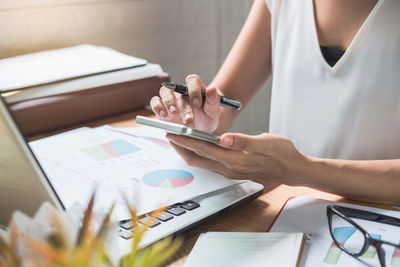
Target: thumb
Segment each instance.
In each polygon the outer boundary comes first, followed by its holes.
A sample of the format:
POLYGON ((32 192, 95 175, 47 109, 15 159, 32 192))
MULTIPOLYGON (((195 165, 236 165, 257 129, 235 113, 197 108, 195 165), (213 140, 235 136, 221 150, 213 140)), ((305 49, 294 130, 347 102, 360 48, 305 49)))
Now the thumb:
POLYGON ((206 89, 206 98, 205 100, 203 109, 205 114, 209 117, 214 119, 218 117, 220 112, 219 103, 220 99, 219 96, 215 87, 210 88, 206 89))
POLYGON ((264 149, 265 143, 268 139, 268 134, 263 134, 255 136, 248 135, 237 133, 225 133, 227 134, 223 134, 220 138, 220 145, 223 147, 235 150, 254 152, 256 152, 261 153, 264 149))

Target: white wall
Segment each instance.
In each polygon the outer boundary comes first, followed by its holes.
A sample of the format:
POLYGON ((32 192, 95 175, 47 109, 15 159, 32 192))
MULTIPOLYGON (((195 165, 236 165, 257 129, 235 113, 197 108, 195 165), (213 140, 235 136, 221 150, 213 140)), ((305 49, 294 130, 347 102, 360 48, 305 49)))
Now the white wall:
MULTIPOLYGON (((147 59, 161 64, 165 71, 169 73, 174 81, 184 81, 184 77, 191 73, 198 73, 206 83, 210 82, 233 43, 243 24, 253 0, 56 0, 0 0, 0 58, 26 53, 75 45, 85 43, 108 46, 123 52, 147 59)), ((269 101, 269 86, 264 86, 248 107, 240 115, 232 130, 249 133, 258 133, 266 131, 268 123, 269 101)))

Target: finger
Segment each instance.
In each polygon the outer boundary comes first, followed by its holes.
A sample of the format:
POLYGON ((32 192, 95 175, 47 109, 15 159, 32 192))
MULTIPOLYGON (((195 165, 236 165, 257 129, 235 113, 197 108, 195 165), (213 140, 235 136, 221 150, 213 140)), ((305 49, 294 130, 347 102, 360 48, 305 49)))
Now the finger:
POLYGON ((156 116, 160 118, 164 118, 167 116, 167 112, 162 101, 158 96, 154 96, 150 101, 150 105, 152 110, 156 115, 156 116))
POLYGON ((176 97, 174 93, 169 89, 165 87, 161 87, 160 91, 159 93, 165 107, 169 114, 177 114, 178 111, 176 101, 176 97))
POLYGON ((201 92, 205 87, 205 86, 199 77, 198 75, 193 74, 186 77, 186 84, 188 88, 188 91, 191 105, 196 108, 196 107, 200 107, 202 104, 202 99, 201 92))
POLYGON ((199 155, 212 160, 222 162, 226 165, 230 164, 234 161, 239 159, 237 158, 241 156, 240 152, 225 149, 210 143, 192 138, 168 133, 166 136, 171 142, 189 150, 199 155))
POLYGON ((233 150, 246 151, 261 153, 265 150, 265 148, 269 143, 268 141, 275 137, 268 134, 263 134, 255 136, 246 135, 237 133, 228 133, 220 136, 220 143, 222 147, 233 149, 233 150))
POLYGON ((181 111, 181 116, 182 120, 185 125, 189 125, 193 122, 194 118, 193 111, 191 106, 185 99, 186 97, 179 96, 176 98, 178 98, 177 102, 179 107, 181 111))
POLYGON ((220 98, 218 94, 217 90, 214 86, 213 88, 210 88, 206 89, 206 97, 204 105, 204 112, 208 117, 212 118, 216 118, 219 116, 220 110, 219 106, 220 98))

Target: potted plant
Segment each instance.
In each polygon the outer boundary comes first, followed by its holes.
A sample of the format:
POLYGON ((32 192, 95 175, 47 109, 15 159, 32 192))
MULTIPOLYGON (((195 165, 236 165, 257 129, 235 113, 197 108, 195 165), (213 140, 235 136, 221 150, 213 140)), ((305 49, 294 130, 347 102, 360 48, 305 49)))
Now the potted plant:
POLYGON ((76 237, 71 237, 68 228, 60 215, 60 211, 56 211, 54 207, 47 218, 51 223, 53 231, 43 240, 37 240, 26 234, 20 232, 13 219, 9 226, 9 237, 7 241, 0 237, 0 267, 40 266, 59 267, 74 266, 89 267, 93 266, 128 267, 157 267, 163 264, 178 250, 182 243, 182 239, 178 238, 166 238, 146 248, 139 249, 139 245, 142 238, 158 213, 163 212, 163 210, 159 210, 151 214, 145 224, 138 224, 139 217, 134 208, 128 207, 134 226, 134 235, 130 252, 122 258, 115 261, 107 248, 107 242, 110 235, 117 235, 113 230, 117 227, 111 223, 111 215, 113 211, 113 206, 101 221, 97 230, 94 230, 94 214, 93 210, 94 202, 94 196, 92 196, 81 222, 82 226, 77 228, 76 237))

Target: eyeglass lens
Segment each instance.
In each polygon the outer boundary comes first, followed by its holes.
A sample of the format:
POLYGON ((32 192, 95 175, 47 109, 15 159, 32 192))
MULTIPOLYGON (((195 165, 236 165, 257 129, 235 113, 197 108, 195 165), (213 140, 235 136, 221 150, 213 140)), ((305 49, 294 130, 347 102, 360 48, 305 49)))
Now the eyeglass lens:
POLYGON ((340 216, 333 213, 332 218, 332 234, 334 238, 343 248, 345 250, 352 255, 360 253, 363 247, 366 240, 364 234, 355 226, 340 216))

